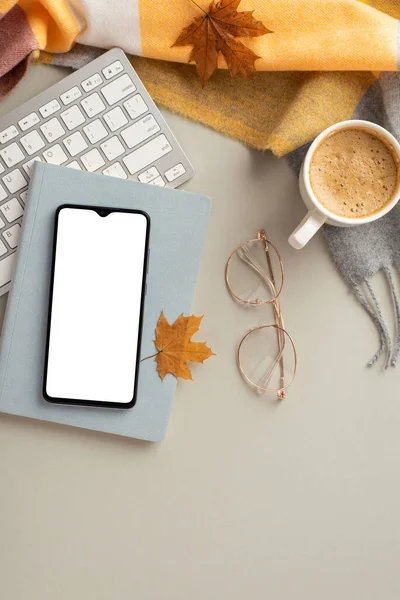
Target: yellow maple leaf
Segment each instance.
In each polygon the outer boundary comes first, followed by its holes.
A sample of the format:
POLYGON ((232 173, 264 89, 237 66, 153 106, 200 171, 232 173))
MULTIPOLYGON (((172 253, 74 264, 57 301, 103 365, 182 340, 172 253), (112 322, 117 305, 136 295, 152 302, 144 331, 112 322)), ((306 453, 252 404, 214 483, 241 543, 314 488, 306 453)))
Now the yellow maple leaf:
POLYGON ((156 328, 156 338, 154 342, 158 352, 155 359, 157 362, 157 369, 162 381, 169 372, 177 378, 192 380, 192 374, 186 362, 194 362, 203 363, 208 357, 215 355, 208 346, 203 342, 192 342, 191 338, 199 329, 202 318, 192 315, 186 318, 182 313, 172 325, 169 324, 163 312, 162 312, 159 318, 156 328))
POLYGON ((264 24, 253 17, 253 11, 237 11, 241 0, 212 0, 207 10, 201 7, 195 0, 191 0, 202 13, 194 18, 191 24, 184 28, 173 45, 173 47, 192 45, 192 51, 187 62, 195 62, 200 80, 203 87, 217 68, 219 51, 223 55, 231 74, 251 78, 255 71, 255 61, 260 57, 237 38, 252 38, 272 33, 264 24))

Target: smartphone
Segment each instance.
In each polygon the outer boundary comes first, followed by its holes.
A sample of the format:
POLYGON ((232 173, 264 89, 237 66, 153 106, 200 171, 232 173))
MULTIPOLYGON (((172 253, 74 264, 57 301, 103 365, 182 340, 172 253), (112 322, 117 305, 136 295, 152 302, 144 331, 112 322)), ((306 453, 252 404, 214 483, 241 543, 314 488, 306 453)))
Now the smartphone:
POLYGON ((127 409, 135 405, 138 376, 144 300, 145 296, 150 224, 150 217, 144 211, 88 206, 63 205, 56 210, 46 349, 43 386, 43 397, 50 403, 127 409))

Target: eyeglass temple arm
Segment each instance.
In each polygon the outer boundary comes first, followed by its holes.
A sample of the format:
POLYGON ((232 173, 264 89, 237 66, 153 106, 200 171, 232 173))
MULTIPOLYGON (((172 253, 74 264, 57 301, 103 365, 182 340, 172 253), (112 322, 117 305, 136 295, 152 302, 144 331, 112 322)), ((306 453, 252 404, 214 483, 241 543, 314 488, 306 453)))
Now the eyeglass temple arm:
MULTIPOLYGON (((277 329, 277 337, 279 350, 280 384, 280 389, 277 394, 279 400, 286 398, 285 385, 283 351, 285 343, 284 339, 284 335, 281 330, 284 329, 279 300, 276 298, 273 304, 275 315, 276 325, 281 328, 281 329, 277 329)), ((272 263, 269 249, 268 240, 267 242, 265 231, 262 230, 258 232, 258 236, 264 243, 264 249, 266 254, 271 283, 272 282, 276 294, 276 286, 272 263)))
POLYGON ((277 327, 277 337, 279 350, 280 384, 280 388, 277 394, 278 399, 281 400, 286 397, 285 385, 284 362, 283 356, 283 352, 285 345, 285 339, 283 331, 284 327, 283 319, 281 314, 279 302, 277 299, 273 304, 275 314, 275 318, 277 327))

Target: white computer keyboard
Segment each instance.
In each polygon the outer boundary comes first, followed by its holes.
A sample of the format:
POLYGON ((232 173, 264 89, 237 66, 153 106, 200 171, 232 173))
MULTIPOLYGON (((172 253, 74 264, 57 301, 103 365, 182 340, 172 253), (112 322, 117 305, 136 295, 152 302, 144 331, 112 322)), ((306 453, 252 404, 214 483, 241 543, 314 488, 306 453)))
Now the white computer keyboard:
POLYGON ((113 49, 103 55, 6 115, 0 119, 0 296, 8 291, 12 276, 24 208, 28 193, 28 185, 34 161, 41 161, 116 177, 128 178, 144 183, 162 186, 177 187, 193 176, 193 167, 172 133, 122 50, 113 49))

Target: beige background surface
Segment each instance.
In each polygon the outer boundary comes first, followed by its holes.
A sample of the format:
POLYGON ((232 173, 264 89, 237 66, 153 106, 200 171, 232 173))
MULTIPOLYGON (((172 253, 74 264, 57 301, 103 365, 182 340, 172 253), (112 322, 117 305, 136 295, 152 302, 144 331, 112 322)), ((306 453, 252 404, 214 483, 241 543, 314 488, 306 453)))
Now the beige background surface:
MULTIPOLYGON (((147 600, 209 600, 253 598, 323 600, 394 600, 399 598, 400 520, 400 415, 399 370, 365 369, 365 364, 377 347, 377 334, 336 272, 321 236, 299 253, 287 246, 287 237, 304 213, 295 177, 283 161, 252 150, 176 115, 164 114, 195 166, 197 175, 184 188, 212 196, 213 212, 193 308, 194 313, 205 315, 198 339, 207 341, 218 355, 193 370, 196 382, 179 382, 167 441, 155 445, 7 416, 0 416, 0 596, 6 600, 134 599, 147 600), (246 310, 233 303, 225 289, 223 271, 226 258, 235 245, 253 236, 261 226, 282 251, 286 272, 286 287, 281 299, 287 328, 296 340, 299 356, 299 374, 285 401, 278 406, 274 397, 256 396, 242 381, 235 367, 235 347, 244 331, 272 317, 268 309, 246 310)), ((64 76, 66 71, 35 66, 16 92, 0 105, 2 114, 64 76)))

